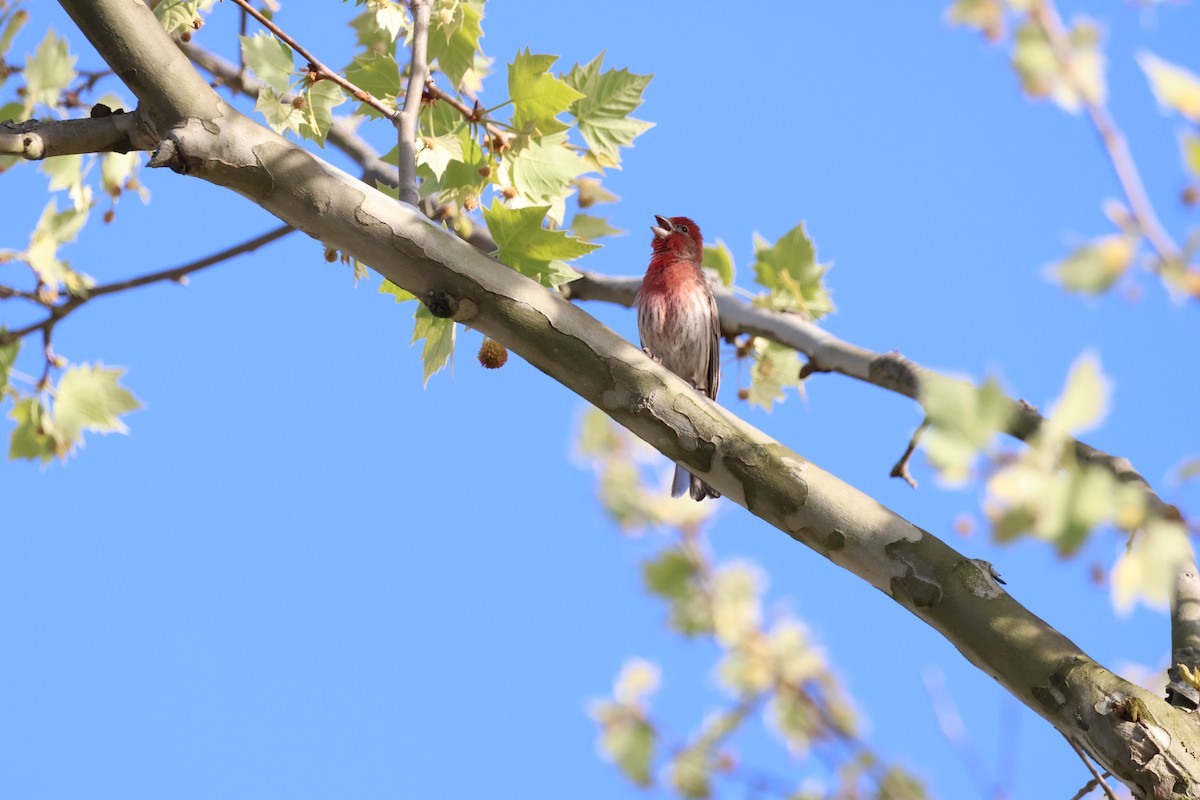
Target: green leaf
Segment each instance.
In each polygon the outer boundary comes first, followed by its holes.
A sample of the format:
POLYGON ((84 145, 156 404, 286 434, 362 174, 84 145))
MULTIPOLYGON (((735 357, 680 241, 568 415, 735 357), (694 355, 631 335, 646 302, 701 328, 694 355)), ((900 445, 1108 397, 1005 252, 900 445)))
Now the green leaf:
MULTIPOLYGON (((24 25, 28 22, 29 14, 25 9, 13 8, 0 16, 0 20, 5 24, 0 35, 0 61, 6 56, 16 35, 24 25)), ((0 85, 3 84, 4 79, 0 77, 0 85)), ((0 120, 7 119, 0 115, 0 120)))
POLYGON ((301 110, 290 102, 283 102, 282 98, 267 90, 259 92, 255 105, 255 111, 262 113, 268 125, 277 133, 281 134, 287 130, 298 132, 303 123, 304 116, 301 110))
POLYGON ((569 111, 576 118, 578 128, 598 164, 603 167, 620 167, 619 147, 630 147, 634 139, 654 125, 628 116, 642 104, 644 91, 653 76, 632 74, 627 69, 600 71, 605 54, 601 54, 585 66, 576 65, 564 78, 566 84, 581 94, 581 98, 570 105, 569 111))
POLYGON ((739 644, 749 635, 758 629, 761 623, 761 595, 763 580, 761 573, 748 562, 734 562, 718 569, 713 579, 712 592, 713 618, 716 638, 724 647, 732 647, 739 644))
POLYGON ((126 190, 136 191, 144 204, 149 201, 149 192, 147 188, 137 181, 137 175, 143 156, 135 151, 127 153, 105 153, 101 160, 101 184, 105 191, 114 198, 118 197, 126 190))
POLYGON ((758 406, 770 412, 775 401, 782 401, 785 397, 784 389, 789 386, 801 386, 799 376, 801 365, 796 351, 790 348, 762 338, 756 338, 754 345, 754 362, 751 374, 751 384, 747 399, 752 406, 758 406))
POLYGON ((993 42, 1003 34, 1005 7, 1002 0, 955 0, 947 10, 946 17, 950 24, 965 26, 982 32, 993 42))
POLYGON ((423 385, 427 386, 429 380, 433 375, 452 364, 456 331, 456 323, 451 319, 434 317, 423 303, 417 306, 414 316, 415 322, 411 344, 423 339, 422 358, 424 366, 423 385))
POLYGON ((1011 417, 1011 406, 996 380, 990 377, 978 388, 967 383, 928 374, 921 379, 920 400, 925 411, 929 426, 922 437, 921 443, 930 461, 944 480, 954 484, 965 481, 977 456, 990 444, 996 433, 1006 428, 1011 417))
POLYGON ((459 137, 453 134, 446 134, 438 137, 423 137, 418 141, 417 158, 417 164, 425 166, 439 179, 443 176, 450 163, 454 161, 462 162, 463 154, 462 142, 459 137))
POLYGON ((624 664, 614 683, 614 698, 621 704, 628 707, 643 707, 651 694, 655 693, 660 681, 660 669, 655 663, 639 658, 631 658, 624 664))
POLYGON ((484 219, 497 245, 496 257, 503 263, 547 286, 554 287, 576 278, 580 275, 564 262, 592 252, 599 246, 570 237, 563 232, 546 230, 541 224, 550 208, 546 206, 510 209, 496 202, 484 210, 484 219))
MULTIPOLYGON (((8 385, 9 374, 19 352, 21 345, 21 340, 17 339, 7 344, 0 345, 0 398, 2 398, 5 390, 8 385)), ((6 328, 0 327, 0 333, 6 332, 6 328)))
POLYGON ((193 30, 195 20, 199 18, 198 0, 162 0, 154 9, 154 15, 169 36, 193 30))
POLYGON ((616 195, 603 188, 599 179, 582 177, 575 180, 575 184, 578 192, 577 199, 578 204, 581 209, 586 209, 598 203, 613 203, 620 199, 616 195))
POLYGON ((74 69, 77 57, 69 53, 67 40, 57 37, 51 27, 33 55, 27 57, 24 70, 26 85, 25 101, 27 114, 36 103, 53 107, 57 106, 60 93, 74 80, 77 74, 74 69))
POLYGON ((561 225, 564 207, 561 201, 571 191, 574 178, 590 169, 579 155, 568 148, 565 134, 559 133, 531 141, 526 147, 505 153, 501 166, 500 180, 511 185, 518 193, 517 199, 524 202, 510 203, 510 207, 519 207, 542 205, 558 206, 549 215, 561 225))
POLYGON ((555 55, 532 54, 527 50, 518 53, 508 71, 508 81, 509 95, 514 107, 513 124, 518 131, 529 131, 536 135, 552 134, 566 130, 567 126, 557 119, 557 115, 565 111, 583 95, 562 80, 547 72, 557 59, 555 55))
POLYGON ((1129 268, 1136 253, 1136 240, 1124 234, 1113 234, 1098 238, 1078 248, 1065 259, 1052 267, 1051 274, 1066 290, 1098 294, 1110 288, 1129 268))
POLYGON ((239 36, 244 61, 254 74, 268 85, 278 95, 282 95, 288 90, 295 73, 293 53, 288 45, 265 31, 260 31, 251 36, 239 36))
POLYGON ((1147 76, 1158 102, 1163 106, 1176 112, 1196 123, 1200 124, 1200 77, 1185 68, 1162 59, 1149 52, 1142 52, 1137 57, 1138 62, 1147 76))
POLYGON ((331 81, 326 80, 309 85, 303 95, 305 102, 302 111, 302 121, 299 128, 299 134, 323 146, 333 119, 332 108, 346 102, 346 96, 340 88, 331 81))
POLYGON ((722 240, 718 239, 716 245, 704 245, 702 262, 703 266, 715 270, 720 277, 723 284, 730 287, 733 283, 735 275, 735 266, 731 252, 727 246, 722 240))
POLYGON ((677 599, 685 597, 695 589, 691 583, 699 572, 699 567, 687 552, 679 548, 669 548, 660 553, 655 559, 643 562, 642 567, 643 581, 647 590, 656 595, 669 599, 677 599))
POLYGON ((1097 104, 1103 103, 1106 95, 1103 55, 1099 47, 1101 35, 1098 27, 1086 20, 1075 21, 1068 33, 1070 48, 1070 74, 1065 72, 1044 28, 1032 18, 1027 18, 1015 31, 1012 63, 1021 81, 1023 90, 1030 96, 1036 98, 1050 98, 1063 109, 1072 112, 1077 111, 1084 101, 1097 104))
POLYGON ((385 6, 380 4, 375 10, 368 9, 351 20, 348 24, 355 32, 358 49, 368 52, 394 55, 396 41, 401 30, 407 27, 408 20, 403 6, 397 3, 389 3, 385 6))
POLYGON ((82 443, 82 431, 128 433, 128 429, 119 417, 142 407, 129 391, 117 384, 126 370, 118 368, 106 368, 101 364, 72 366, 63 375, 56 388, 54 410, 54 421, 60 448, 73 449, 74 444, 82 443))
POLYGON ((1074 434, 1093 429, 1103 418, 1107 412, 1108 398, 1111 392, 1111 385, 1101 371, 1097 356, 1085 352, 1072 364, 1062 393, 1048 414, 1048 426, 1065 434, 1074 434))
POLYGON ((609 236, 624 235, 626 231, 610 226, 606 219, 582 213, 576 213, 570 224, 570 228, 574 236, 585 241, 593 241, 598 238, 609 236))
POLYGON ((378 292, 393 295, 395 302, 403 302, 409 300, 415 300, 416 296, 385 278, 382 282, 378 292))
POLYGON ((1155 518, 1148 522, 1144 531, 1133 538, 1130 548, 1120 557, 1112 572, 1113 602, 1118 612, 1126 615, 1139 601, 1151 607, 1162 609, 1167 607, 1179 566, 1190 562, 1193 557, 1186 530, 1182 523, 1155 518))
POLYGON ((83 160, 80 154, 67 155, 51 157, 41 161, 40 170, 50 178, 48 187, 50 191, 68 190, 76 209, 79 208, 84 198, 83 183, 83 160))
MULTIPOLYGON (((1181 145, 1185 167, 1191 174, 1194 179, 1200 179, 1200 135, 1193 133, 1186 133, 1181 138, 1181 145)), ((2 119, 2 111, 0 111, 0 119, 2 119)))
POLYGON ((668 781, 680 797, 702 799, 711 797, 711 774, 715 765, 707 747, 690 747, 684 750, 671 761, 668 770, 668 781))
POLYGON ((780 687, 768 704, 767 713, 768 721, 784 741, 793 756, 799 757, 806 753, 815 738, 821 734, 823 729, 822 718, 818 710, 799 690, 786 685, 780 687))
MULTIPOLYGON (((349 81, 378 99, 393 111, 397 108, 397 96, 402 90, 400 67, 393 56, 389 53, 382 54, 374 52, 357 55, 346 70, 345 76, 349 81)), ((382 118, 380 112, 363 101, 354 112, 376 118, 382 118)))
POLYGON ((58 259, 57 254, 60 247, 74 240, 86 221, 91 207, 90 191, 84 186, 85 203, 82 208, 69 208, 59 212, 55 201, 51 200, 45 208, 31 236, 30 244, 24 255, 30 266, 47 286, 52 296, 56 296, 58 284, 63 284, 73 294, 83 294, 94 282, 87 276, 73 271, 67 262, 58 259))
POLYGON ((651 771, 656 745, 654 729, 646 720, 630 716, 616 719, 603 727, 600 742, 600 750, 606 758, 616 765, 623 775, 637 786, 648 786, 652 782, 651 771))
POLYGON ((51 432, 53 428, 49 415, 39 401, 33 397, 27 397, 17 402, 9 415, 17 424, 11 434, 9 456, 10 460, 20 459, 35 460, 45 463, 53 459, 56 451, 56 442, 51 432))
POLYGON ((474 68, 476 54, 479 50, 479 41, 482 36, 481 21, 483 14, 483 3, 472 0, 459 0, 452 2, 442 0, 432 9, 428 42, 428 56, 431 61, 436 60, 438 68, 447 76, 456 88, 463 84, 466 74, 474 68))
POLYGON ((752 265, 758 283, 771 292, 765 304, 774 309, 798 311, 811 319, 818 319, 832 312, 834 308, 829 292, 824 285, 823 278, 829 267, 817 262, 815 246, 806 233, 804 223, 800 223, 772 245, 756 233, 754 239, 755 261, 752 265))

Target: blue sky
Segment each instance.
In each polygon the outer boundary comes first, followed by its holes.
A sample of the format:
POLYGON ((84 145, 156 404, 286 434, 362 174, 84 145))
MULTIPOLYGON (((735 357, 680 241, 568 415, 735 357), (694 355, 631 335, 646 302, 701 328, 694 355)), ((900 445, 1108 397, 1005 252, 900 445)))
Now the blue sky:
MULTIPOLYGON (((723 700, 712 677, 717 650, 667 634, 663 607, 641 591, 638 565, 662 540, 622 538, 596 502, 593 477, 571 454, 585 403, 516 357, 495 373, 474 363, 477 334, 461 336, 456 366, 423 389, 408 313, 323 258, 320 244, 298 235, 195 277, 187 288, 159 286, 96 301, 57 328, 56 348, 70 359, 128 366, 127 383, 147 407, 129 417, 131 436, 95 436, 67 466, 0 465, 6 509, 0 542, 0 752, 0 794, 13 798, 509 797, 641 795, 598 758, 586 701, 606 693, 623 660, 636 654, 664 666, 654 712, 680 738, 723 700)), ((1097 352, 1116 389, 1106 425, 1085 438, 1132 461, 1169 499, 1196 510, 1198 490, 1166 480, 1186 455, 1200 455, 1193 405, 1200 381, 1190 363, 1197 311, 1174 304, 1152 280, 1135 279, 1141 297, 1070 298, 1045 278, 1045 266, 1108 226, 1099 204, 1120 191, 1087 121, 1022 97, 1003 51, 943 22, 941 5, 764 3, 731 20, 727 3, 612 3, 586 9, 495 0, 484 21, 484 50, 502 66, 522 47, 561 55, 561 70, 607 49, 606 64, 655 75, 638 116, 656 123, 604 183, 621 198, 609 221, 632 232, 582 260, 581 268, 622 276, 644 269, 653 214, 687 214, 730 246, 747 286, 753 232, 773 240, 804 219, 825 261, 839 311, 823 324, 848 341, 975 377, 996 373, 1009 391, 1043 407, 1058 394, 1069 364, 1083 351, 1097 352)), ((898 605, 724 500, 708 533, 718 556, 755 558, 771 576, 768 608, 788 607, 808 622, 864 714, 866 739, 886 759, 906 764, 941 798, 979 797, 973 777, 939 731, 921 675, 940 669, 983 761, 1013 797, 1071 796, 1089 777, 1060 736, 898 605)), ((886 476, 921 417, 912 402, 846 378, 818 375, 769 416, 735 401, 736 367, 727 365, 722 401, 799 452, 970 555, 995 562, 1013 595, 1107 666, 1166 666, 1168 620, 1144 609, 1119 618, 1088 569, 1110 566, 1121 543, 1106 533, 1067 563, 1036 542, 1002 548, 952 532, 959 514, 979 515, 975 493, 941 487, 918 458, 918 492, 886 476)), ((144 171, 152 205, 124 198, 110 227, 95 221, 64 256, 103 281, 176 265, 273 228, 275 220, 240 197, 190 178, 144 171)), ((1178 123, 1159 111, 1132 56, 1142 48, 1195 67, 1196 6, 1146 11, 1104 3, 1112 110, 1126 132, 1160 216, 1179 235, 1197 216, 1179 206, 1178 123)), ((22 247, 43 203, 45 177, 26 165, 2 176, 11 202, 0 219, 0 247, 22 247)), ((333 63, 347 61, 352 37, 339 4, 298 15, 290 3, 279 20, 333 63)), ((99 63, 58 7, 38 2, 13 54, 31 53, 48 25, 67 35, 84 68, 99 63)), ((820 771, 815 760, 795 761, 761 729, 740 744, 745 762, 794 778, 820 771)), ((196 41, 233 56, 236 8, 222 3, 196 41)), ((587 309, 633 340, 637 329, 630 311, 591 303, 587 309)), ((503 75, 487 84, 485 101, 503 101, 503 75)), ((390 130, 370 131, 383 148, 390 130)))

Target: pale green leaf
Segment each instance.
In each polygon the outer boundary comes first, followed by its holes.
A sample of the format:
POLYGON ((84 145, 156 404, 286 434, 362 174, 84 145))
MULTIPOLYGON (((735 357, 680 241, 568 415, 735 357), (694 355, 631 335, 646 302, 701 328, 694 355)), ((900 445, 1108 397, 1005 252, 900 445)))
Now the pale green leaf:
POLYGON ((775 402, 785 399, 784 388, 791 386, 799 386, 800 362, 797 352, 793 349, 762 338, 756 338, 754 344, 754 361, 751 373, 751 384, 747 398, 751 405, 761 407, 767 411, 771 411, 775 402))
POLYGON ((603 167, 618 167, 620 162, 619 147, 630 147, 634 139, 654 125, 628 116, 641 105, 643 92, 653 76, 632 74, 626 69, 601 71, 604 54, 602 53, 586 66, 577 65, 563 78, 566 84, 583 95, 571 105, 568 110, 576 119, 578 128, 598 164, 603 167))
POLYGON ((735 562, 718 568, 713 579, 712 599, 715 633, 717 639, 723 646, 730 647, 735 646, 758 628, 761 622, 761 596, 764 580, 762 574, 748 562, 735 562))
POLYGON ((547 72, 557 59, 555 55, 533 54, 527 49, 518 53, 508 70, 508 83, 509 95, 514 107, 514 126, 519 130, 531 130, 537 134, 551 134, 565 130, 567 126, 557 119, 557 115, 565 111, 583 95, 558 78, 547 72))
MULTIPOLYGON (((9 382, 9 374, 12 367, 15 362, 21 346, 21 340, 18 339, 7 344, 0 345, 0 398, 3 397, 4 391, 7 387, 9 382)), ((0 326, 0 333, 4 333, 6 329, 0 326)))
POLYGON ((416 299, 416 296, 385 278, 382 282, 379 289, 379 293, 389 294, 393 296, 396 302, 401 302, 416 299))
POLYGON ((815 247, 805 231, 804 223, 800 223, 772 245, 756 233, 754 238, 755 260, 752 266, 758 283, 770 291, 766 305, 776 310, 788 310, 797 311, 812 319, 823 317, 835 309, 823 279, 829 267, 817 262, 815 247))
POLYGON ((1011 417, 1011 406, 998 383, 990 377, 978 388, 968 383, 926 374, 920 383, 920 400, 930 425, 921 438, 921 443, 930 461, 944 480, 954 484, 965 481, 977 456, 990 444, 996 433, 1006 428, 1011 417))
POLYGON ((620 199, 617 196, 604 188, 599 179, 582 177, 575 180, 575 184, 577 191, 577 201, 580 209, 586 209, 598 203, 613 203, 620 199))
POLYGON ((259 30, 252 36, 239 36, 244 61, 254 75, 271 87, 275 94, 282 95, 287 91, 295 75, 293 52, 289 46, 269 33, 259 30))
POLYGON ((679 797, 697 799, 709 798, 712 793, 711 776, 714 766, 713 760, 706 747, 689 747, 677 755, 670 763, 667 774, 668 781, 679 797))
POLYGON ((285 102, 269 90, 259 91, 255 105, 255 111, 262 113, 267 124, 278 134, 288 130, 298 133, 303 123, 304 117, 302 111, 290 102, 285 102))
POLYGON ((621 715, 614 714, 602 727, 600 742, 600 750, 607 759, 616 765, 623 775, 637 786, 648 786, 651 782, 651 771, 656 745, 655 733, 653 728, 646 720, 629 714, 621 715))
POLYGON ((1089 353, 1084 353, 1072 364, 1062 393, 1049 412, 1047 425, 1064 434, 1075 434, 1090 430, 1100 423, 1107 411, 1108 399, 1111 392, 1110 382, 1101 372, 1098 357, 1089 353))
POLYGON ((442 178, 450 163, 457 161, 461 162, 463 158, 463 146, 460 137, 454 134, 445 134, 437 137, 423 137, 419 140, 417 150, 417 164, 428 167, 437 179, 442 178))
POLYGON ((168 35, 174 35, 193 30, 195 21, 199 18, 199 3, 195 0, 161 0, 154 8, 154 14, 168 35))
POLYGON ((352 19, 348 24, 355 32, 356 42, 360 51, 394 55, 396 41, 400 30, 407 26, 407 16, 401 6, 399 10, 400 20, 400 27, 394 34, 391 28, 395 23, 395 17, 387 15, 383 16, 371 10, 367 10, 352 19))
POLYGON ((56 37, 54 30, 50 28, 34 53, 26 58, 24 73, 26 84, 26 110, 30 109, 35 103, 53 107, 57 106, 60 93, 74 80, 77 74, 74 69, 77 57, 69 53, 67 40, 56 37))
POLYGON ((1178 113, 1200 125, 1200 77, 1187 69, 1162 59, 1149 52, 1141 52, 1137 58, 1139 64, 1147 75, 1157 100, 1161 105, 1178 113))
POLYGON ((1020 78, 1023 90, 1030 96, 1036 98, 1049 98, 1065 110, 1075 113, 1084 102, 1099 104, 1104 102, 1106 94, 1103 53, 1100 49, 1100 30, 1095 24, 1083 19, 1075 21, 1068 32, 1070 66, 1068 71, 1060 61, 1044 28, 1032 18, 1027 18, 1015 31, 1012 55, 1012 63, 1020 78))
MULTIPOLYGON (((391 53, 382 53, 370 52, 356 56, 350 66, 346 68, 345 76, 349 81, 379 100, 393 112, 397 107, 397 96, 402 90, 400 67, 391 53)), ((382 116, 379 111, 362 101, 354 113, 378 118, 382 116)))
POLYGON ((135 151, 127 153, 105 153, 101 159, 101 180, 103 188, 114 198, 119 196, 124 190, 132 190, 137 192, 143 203, 149 202, 149 192, 147 188, 137 181, 137 174, 141 164, 143 155, 135 151))
POLYGON ((472 0, 440 0, 432 10, 428 43, 428 55, 431 61, 436 60, 437 66, 449 79, 456 88, 462 85, 468 72, 474 68, 482 34, 481 21, 483 14, 483 3, 472 0))
POLYGON ((128 433, 128 429, 119 417, 142 407, 130 392, 117 384, 125 371, 119 368, 106 368, 101 364, 72 366, 63 374, 56 389, 53 415, 60 448, 72 449, 75 444, 80 443, 83 431, 128 433))
POLYGON ((1065 289, 1092 294, 1103 292, 1112 286, 1130 267, 1136 253, 1136 240, 1124 234, 1113 234, 1098 238, 1078 248, 1065 259, 1052 267, 1051 274, 1065 289))
POLYGON ((599 238, 610 236, 624 235, 626 231, 611 226, 606 219, 578 212, 572 219, 569 227, 574 236, 585 241, 594 241, 599 238))
MULTIPOLYGON (((12 8, 7 12, 0 15, 0 22, 3 22, 3 29, 0 33, 0 61, 4 60, 16 35, 24 25, 28 22, 29 14, 24 8, 12 8)), ((4 78, 0 78, 0 85, 3 85, 4 78)), ((7 117, 0 116, 0 122, 7 117)))
POLYGON ((549 231, 541 225, 549 209, 545 206, 511 209, 495 202, 484 210, 484 218, 497 246, 496 257, 503 263, 545 285, 553 287, 578 277, 578 273, 565 264, 566 260, 573 259, 595 250, 599 246, 570 237, 562 231, 549 231))
MULTIPOLYGON (((533 205, 549 205, 554 201, 565 197, 572 190, 572 183, 577 176, 590 170, 579 155, 566 146, 566 134, 558 133, 532 141, 524 148, 506 153, 501 166, 502 171, 501 180, 508 182, 517 190, 519 198, 527 202, 514 206, 533 205)), ((561 224, 561 216, 555 220, 561 224)))
POLYGON ((456 323, 451 319, 435 317, 431 314, 423 303, 416 306, 412 344, 423 339, 422 358, 424 367, 423 378, 423 385, 427 386, 429 380, 433 375, 452 364, 456 332, 456 323))
POLYGON ((982 32, 990 39, 994 41, 1002 35, 1004 26, 1005 6, 1003 0, 955 0, 948 9, 946 15, 947 21, 952 24, 965 26, 982 32))
POLYGON ((9 456, 10 460, 21 459, 36 460, 46 463, 54 458, 56 451, 56 443, 53 433, 53 425, 48 413, 35 397, 27 397, 18 401, 8 415, 17 423, 11 434, 9 456))
POLYGON ((623 705, 642 708, 649 696, 655 692, 660 682, 660 669, 656 663, 639 658, 633 658, 626 661, 614 683, 614 698, 623 705))
POLYGON ((716 271, 724 285, 732 286, 735 275, 735 267, 731 251, 723 241, 718 239, 716 245, 704 245, 702 263, 704 267, 710 268, 716 271))
POLYGON ((1144 531, 1135 536, 1129 549, 1120 556, 1112 572, 1113 601, 1118 613, 1127 614, 1138 601, 1150 607, 1162 609, 1167 606, 1179 567, 1192 561, 1193 555, 1183 523, 1155 518, 1148 522, 1144 531))
POLYGON ((782 739, 793 756, 799 757, 806 753, 815 738, 821 734, 825 726, 822 717, 798 690, 788 686, 782 686, 775 693, 768 704, 767 717, 769 723, 782 739))
POLYGON ((332 108, 346 102, 346 97, 341 88, 332 82, 325 80, 309 85, 303 94, 302 120, 298 132, 306 138, 323 146, 333 119, 332 108))
POLYGON ((1200 180, 1200 135, 1193 133, 1188 133, 1181 136, 1181 145, 1184 164, 1186 168, 1191 174, 1193 179, 1200 180))
POLYGON ((59 212, 53 199, 47 204, 31 236, 30 244, 24 255, 30 266, 47 286, 52 296, 56 294, 58 285, 63 283, 73 294, 82 294, 94 283, 88 276, 73 271, 67 262, 60 260, 57 255, 62 246, 74 240, 86 221, 91 207, 90 189, 84 187, 85 204, 80 208, 69 208, 59 212))

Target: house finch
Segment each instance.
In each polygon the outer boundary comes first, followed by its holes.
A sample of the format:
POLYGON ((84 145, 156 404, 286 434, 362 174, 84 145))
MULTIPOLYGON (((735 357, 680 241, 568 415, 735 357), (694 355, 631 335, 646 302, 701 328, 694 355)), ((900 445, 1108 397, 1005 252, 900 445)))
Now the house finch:
MULTIPOLYGON (((652 256, 636 301, 639 331, 642 347, 650 356, 710 398, 716 399, 720 380, 718 313, 714 296, 701 270, 702 239, 699 227, 688 217, 665 217, 655 215, 658 225, 653 227, 652 256)), ((671 496, 679 497, 687 490, 695 501, 721 496, 715 490, 676 464, 671 496)))

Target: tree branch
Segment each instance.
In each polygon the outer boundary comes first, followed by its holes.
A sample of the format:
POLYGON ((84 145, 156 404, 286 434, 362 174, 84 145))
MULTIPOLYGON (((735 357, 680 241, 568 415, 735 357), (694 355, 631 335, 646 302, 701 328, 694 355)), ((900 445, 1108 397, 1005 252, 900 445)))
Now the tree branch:
POLYGON ((144 61, 129 88, 156 111, 208 107, 210 116, 181 115, 162 121, 175 155, 166 161, 191 176, 234 190, 298 229, 360 260, 424 301, 431 310, 468 324, 509 348, 752 513, 870 583, 953 642, 967 659, 1000 682, 1008 691, 1092 753, 1108 769, 1142 795, 1200 794, 1200 744, 1190 716, 1099 666, 1068 639, 1019 604, 981 563, 971 560, 695 392, 692 387, 560 295, 485 256, 406 205, 389 198, 223 104, 202 80, 198 95, 173 97, 194 89, 183 73, 195 74, 144 5, 123 0, 60 0, 87 38, 118 75, 127 76, 130 59, 144 61))
MULTIPOLYGON (((836 372, 908 397, 921 403, 921 382, 932 379, 951 380, 910 360, 896 352, 881 354, 842 340, 798 315, 759 308, 743 301, 725 286, 713 285, 723 334, 726 338, 744 334, 759 336, 806 354, 808 361, 801 373, 802 378, 817 372, 836 372)), ((1182 519, 1179 510, 1161 499, 1126 459, 1108 454, 1078 440, 1072 440, 1078 462, 1102 466, 1122 482, 1137 486, 1146 496, 1148 514, 1172 520, 1182 519)), ((599 300, 631 307, 641 282, 638 277, 613 277, 584 272, 583 277, 561 287, 566 297, 577 300, 599 300)), ((1046 421, 1035 408, 1022 401, 1009 399, 1011 423, 1005 432, 1017 439, 1028 442, 1046 421)))
POLYGON ((400 200, 415 207, 420 203, 416 173, 416 155, 415 144, 417 135, 418 117, 429 71, 427 60, 427 44, 430 16, 430 3, 426 0, 410 0, 409 4, 413 19, 412 53, 409 70, 409 76, 403 109, 399 116, 398 133, 398 158, 400 185, 400 200))
POLYGON ((290 47, 299 55, 307 61, 309 70, 317 74, 315 80, 330 80, 349 92, 351 96, 377 110, 386 118, 395 120, 397 114, 396 110, 389 108, 380 100, 351 82, 338 72, 329 68, 295 40, 258 11, 246 0, 231 0, 290 47))
POLYGON ((92 110, 93 117, 67 120, 30 120, 20 123, 0 122, 0 154, 19 156, 27 160, 36 160, 63 155, 104 152, 124 153, 136 150, 148 150, 153 148, 155 139, 143 129, 139 113, 106 113, 99 111, 103 106, 98 106, 92 110))

